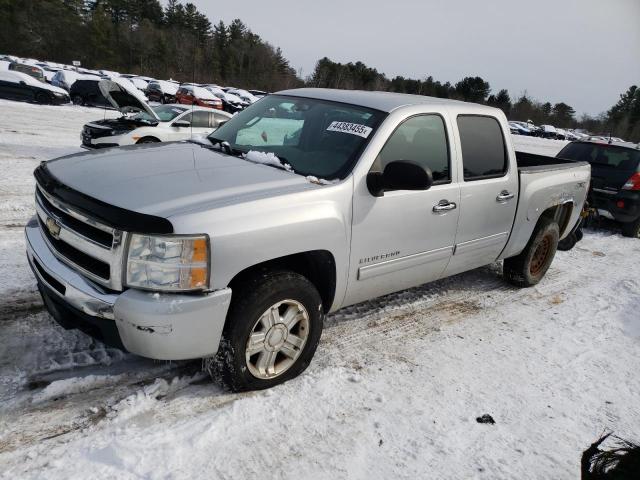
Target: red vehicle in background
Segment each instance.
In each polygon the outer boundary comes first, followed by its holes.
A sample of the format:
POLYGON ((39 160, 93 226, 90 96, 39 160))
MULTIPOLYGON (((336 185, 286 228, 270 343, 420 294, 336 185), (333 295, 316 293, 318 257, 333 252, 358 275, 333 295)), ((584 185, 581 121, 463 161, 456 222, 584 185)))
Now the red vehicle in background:
POLYGON ((182 85, 177 91, 175 95, 177 103, 211 108, 221 110, 224 108, 221 100, 207 90, 201 87, 189 85, 182 85))

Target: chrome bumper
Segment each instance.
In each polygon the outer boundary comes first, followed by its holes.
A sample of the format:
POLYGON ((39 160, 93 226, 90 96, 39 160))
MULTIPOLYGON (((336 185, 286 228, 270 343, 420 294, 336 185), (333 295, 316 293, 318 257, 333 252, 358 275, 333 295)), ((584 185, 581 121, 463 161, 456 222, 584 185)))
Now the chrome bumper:
POLYGON ((26 243, 28 260, 38 280, 65 303, 86 314, 110 322, 115 322, 122 343, 129 352, 153 359, 172 360, 197 358, 214 355, 217 351, 231 298, 231 290, 227 288, 202 295, 148 293, 133 289, 118 293, 109 292, 84 277, 55 257, 44 240, 35 216, 30 220, 25 229, 26 243))
POLYGON ((62 298, 70 305, 86 314, 112 320, 114 319, 113 309, 118 296, 117 294, 108 293, 96 284, 88 280, 60 261, 49 249, 40 231, 37 219, 33 217, 26 226, 25 231, 28 260, 38 280, 48 286, 50 290, 62 298), (64 286, 64 293, 59 289, 41 270, 60 284, 64 286))

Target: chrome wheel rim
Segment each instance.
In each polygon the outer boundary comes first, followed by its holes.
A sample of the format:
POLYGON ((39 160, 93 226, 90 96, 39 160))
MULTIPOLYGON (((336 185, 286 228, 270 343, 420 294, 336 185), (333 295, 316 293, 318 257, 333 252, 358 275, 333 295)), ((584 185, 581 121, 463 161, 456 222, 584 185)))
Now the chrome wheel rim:
POLYGON ((309 335, 309 316, 307 311, 301 303, 290 299, 286 299, 271 306, 260 316, 254 325, 247 341, 245 355, 247 368, 254 377, 261 379, 270 379, 280 376, 296 363, 303 350, 309 335))

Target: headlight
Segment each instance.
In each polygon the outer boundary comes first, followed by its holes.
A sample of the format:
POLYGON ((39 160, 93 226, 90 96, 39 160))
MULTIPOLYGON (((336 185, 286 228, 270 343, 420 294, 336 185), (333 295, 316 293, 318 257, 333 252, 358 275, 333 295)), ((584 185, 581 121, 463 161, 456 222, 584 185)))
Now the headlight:
POLYGON ((207 236, 151 236, 136 234, 132 234, 129 241, 126 271, 126 286, 158 291, 190 291, 207 289, 209 280, 209 241, 207 236))

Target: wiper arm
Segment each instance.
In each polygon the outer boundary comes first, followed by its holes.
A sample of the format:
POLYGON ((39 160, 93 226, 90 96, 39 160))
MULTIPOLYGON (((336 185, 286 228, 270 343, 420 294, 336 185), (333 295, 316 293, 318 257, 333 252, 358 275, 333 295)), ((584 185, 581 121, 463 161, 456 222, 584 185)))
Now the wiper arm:
POLYGON ((219 139, 208 135, 207 139, 211 142, 212 146, 220 145, 221 148, 224 149, 227 154, 232 155, 232 151, 233 151, 229 143, 225 140, 219 139))

